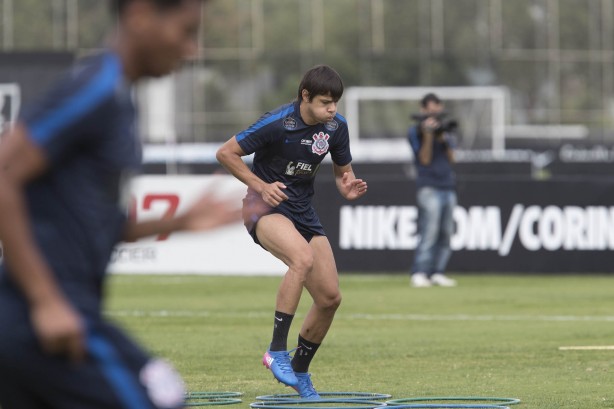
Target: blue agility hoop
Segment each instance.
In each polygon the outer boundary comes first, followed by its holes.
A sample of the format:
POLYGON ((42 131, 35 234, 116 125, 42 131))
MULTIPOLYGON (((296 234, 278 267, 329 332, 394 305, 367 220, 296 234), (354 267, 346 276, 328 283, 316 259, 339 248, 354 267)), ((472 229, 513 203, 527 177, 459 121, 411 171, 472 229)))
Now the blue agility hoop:
POLYGON ((393 407, 397 409, 422 409, 426 408, 439 409, 510 409, 510 406, 505 406, 490 404, 460 404, 442 403, 438 404, 432 403, 434 404, 410 404, 406 405, 390 406, 391 408, 393 407))
POLYGON ((200 392, 186 392, 186 398, 225 398, 238 397, 242 396, 242 392, 200 392))
MULTIPOLYGON (((390 398, 393 395, 387 394, 364 392, 317 392, 321 397, 325 399, 338 398, 350 400, 381 400, 390 398)), ((300 399, 300 394, 275 394, 273 395, 264 395, 256 397, 256 400, 265 402, 285 400, 300 399)))
POLYGON ((386 404, 397 409, 422 408, 495 408, 499 409, 504 408, 509 409, 507 405, 514 405, 520 403, 520 399, 512 398, 488 397, 417 397, 415 398, 411 398, 397 399, 386 401, 386 404), (416 403, 419 402, 434 402, 437 401, 454 401, 491 402, 487 404, 481 403, 460 403, 456 404, 450 403, 416 403))
POLYGON ((386 406, 384 402, 378 401, 361 400, 355 399, 319 399, 317 400, 297 399, 291 400, 275 400, 263 402, 255 402, 250 404, 251 409, 297 409, 297 405, 302 409, 368 409, 383 408, 386 406), (337 404, 332 406, 327 404, 337 404))
POLYGON ((409 404, 413 402, 421 402, 444 401, 473 401, 484 402, 486 401, 493 402, 493 404, 504 405, 513 405, 521 403, 520 399, 513 398, 499 397, 478 397, 470 396, 468 397, 421 397, 397 399, 386 401, 386 405, 395 406, 409 404))
POLYGON ((205 406, 226 405, 242 403, 242 399, 237 398, 243 394, 239 392, 188 392, 185 396, 185 407, 198 407, 205 406))

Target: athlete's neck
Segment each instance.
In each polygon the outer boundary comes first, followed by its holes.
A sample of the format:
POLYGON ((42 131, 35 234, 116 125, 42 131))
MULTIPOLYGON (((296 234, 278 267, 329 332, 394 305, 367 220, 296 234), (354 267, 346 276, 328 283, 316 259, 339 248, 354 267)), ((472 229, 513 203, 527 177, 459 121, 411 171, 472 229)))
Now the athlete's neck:
POLYGON ((300 114, 301 118, 305 124, 311 126, 320 123, 312 114, 309 110, 306 105, 301 102, 300 103, 300 114))
POLYGON ((142 77, 142 73, 140 72, 134 52, 132 52, 129 41, 122 41, 121 34, 117 28, 116 31, 109 39, 107 43, 108 44, 108 48, 116 53, 121 61, 125 78, 130 82, 135 82, 142 77))

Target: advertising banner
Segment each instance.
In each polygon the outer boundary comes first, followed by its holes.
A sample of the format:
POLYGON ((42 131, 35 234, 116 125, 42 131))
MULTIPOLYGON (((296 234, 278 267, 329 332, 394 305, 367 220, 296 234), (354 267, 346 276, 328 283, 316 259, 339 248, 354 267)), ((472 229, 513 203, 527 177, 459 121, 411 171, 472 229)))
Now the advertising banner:
MULTIPOLYGON (((237 223, 208 232, 198 233, 188 232, 148 238, 132 243, 122 243, 115 248, 110 267, 111 273, 130 273, 205 274, 276 275, 284 273, 286 268, 281 262, 253 242, 242 223, 237 223)), ((246 190, 245 186, 234 178, 229 176, 143 176, 135 179, 132 186, 133 206, 137 219, 144 220, 176 214, 186 210, 191 203, 207 191, 213 191, 223 196, 236 198, 237 207, 239 206, 246 190)))
MULTIPOLYGON (((605 178, 588 178, 547 181, 508 178, 493 180, 466 178, 458 184, 458 205, 454 211, 455 231, 452 240, 453 253, 448 271, 467 272, 532 272, 536 273, 581 272, 613 272, 611 261, 614 244, 614 182, 605 178)), ((338 268, 343 271, 409 271, 413 258, 413 251, 418 243, 417 226, 418 213, 415 204, 415 184, 403 178, 382 177, 369 182, 369 193, 356 202, 345 202, 336 194, 333 180, 318 184, 316 205, 336 255, 338 268)))
MULTIPOLYGON (((611 261, 614 248, 614 182, 606 178, 539 181, 516 179, 487 180, 473 177, 460 180, 458 191, 459 204, 454 212, 455 230, 452 240, 453 253, 449 266, 449 272, 492 273, 502 272, 523 273, 610 273, 614 271, 611 261)), ((318 179, 314 204, 330 240, 340 272, 403 273, 409 272, 417 242, 417 209, 415 205, 415 185, 408 178, 385 175, 370 178, 368 195, 356 201, 346 201, 338 194, 332 175, 324 170, 318 179)), ((281 262, 252 241, 241 222, 209 232, 199 233, 179 233, 120 244, 115 249, 110 267, 111 273, 147 273, 273 275, 282 275, 287 268, 281 262)), ((183 211, 206 190, 213 189, 221 194, 234 196, 239 207, 246 187, 231 176, 143 176, 136 179, 132 187, 133 209, 138 219, 158 218, 183 211)))

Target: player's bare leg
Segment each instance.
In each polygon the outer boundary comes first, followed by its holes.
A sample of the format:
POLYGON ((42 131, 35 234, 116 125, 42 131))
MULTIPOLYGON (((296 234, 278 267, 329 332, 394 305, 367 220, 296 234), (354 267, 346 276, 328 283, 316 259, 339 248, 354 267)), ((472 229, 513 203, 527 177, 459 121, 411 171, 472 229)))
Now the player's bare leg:
POLYGON ((294 314, 298 306, 304 284, 314 265, 314 258, 312 249, 309 244, 297 230, 289 219, 279 214, 271 214, 260 218, 256 228, 258 239, 264 248, 287 265, 288 269, 282 280, 277 294, 276 309, 287 314, 294 314))
POLYGON ((319 399, 320 397, 313 386, 308 369, 312 359, 331 326, 335 313, 341 302, 341 295, 339 289, 338 275, 331 246, 326 236, 316 236, 309 242, 315 256, 314 265, 306 280, 305 286, 313 299, 313 303, 307 315, 300 331, 297 350, 292 361, 292 366, 298 381, 295 388, 303 399, 319 399))
POLYGON ((272 371, 277 380, 289 386, 296 386, 298 381, 290 364, 290 359, 287 349, 287 338, 291 323, 299 303, 303 287, 314 265, 314 259, 312 249, 290 220, 281 214, 270 214, 261 218, 256 227, 258 239, 264 248, 287 265, 288 269, 281 282, 277 295, 273 338, 270 346, 263 359, 263 364, 272 371))
POLYGON ((309 243, 315 255, 313 267, 306 280, 305 286, 313 299, 313 303, 305 319, 300 332, 301 336, 310 341, 318 344, 322 342, 330 327, 334 318, 335 313, 341 302, 341 296, 337 271, 332 249, 326 236, 315 236, 309 243))

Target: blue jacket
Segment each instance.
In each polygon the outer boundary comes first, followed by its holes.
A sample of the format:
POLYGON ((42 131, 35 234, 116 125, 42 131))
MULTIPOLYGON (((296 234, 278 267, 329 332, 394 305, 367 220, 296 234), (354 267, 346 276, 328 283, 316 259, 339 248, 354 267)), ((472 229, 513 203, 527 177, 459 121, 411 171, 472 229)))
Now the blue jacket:
POLYGON ((418 188, 428 186, 443 189, 454 189, 456 184, 456 177, 446 152, 450 148, 454 148, 450 141, 443 142, 433 139, 433 156, 430 165, 422 165, 418 159, 418 154, 422 145, 423 137, 417 125, 410 127, 408 134, 408 139, 414 154, 417 173, 417 178, 416 183, 418 188))

